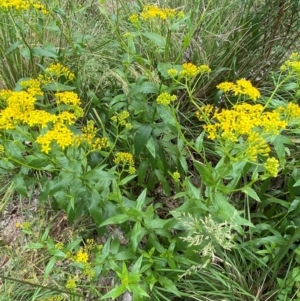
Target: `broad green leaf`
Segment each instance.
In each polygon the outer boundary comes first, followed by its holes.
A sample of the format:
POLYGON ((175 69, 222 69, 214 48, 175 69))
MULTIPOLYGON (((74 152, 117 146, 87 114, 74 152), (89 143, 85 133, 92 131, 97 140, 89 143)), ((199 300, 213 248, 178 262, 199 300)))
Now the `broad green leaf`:
POLYGON ((140 243, 143 238, 147 233, 146 229, 142 227, 140 222, 136 222, 133 228, 130 233, 130 240, 132 247, 133 252, 136 252, 138 244, 140 243))
POLYGON ((21 174, 16 174, 13 179, 15 190, 23 196, 27 198, 28 198, 27 189, 27 187, 25 183, 24 179, 21 174))
POLYGON ((128 176, 121 180, 119 184, 120 186, 124 185, 129 182, 133 179, 137 177, 137 175, 128 175, 128 176))
POLYGON ((67 256, 63 251, 56 249, 52 249, 48 250, 49 254, 51 254, 51 255, 56 257, 57 259, 60 258, 66 258, 67 256))
POLYGON ((151 125, 149 124, 144 124, 146 125, 142 125, 137 131, 135 135, 134 139, 135 155, 138 156, 141 152, 143 148, 144 147, 145 147, 151 135, 151 133, 153 129, 151 125))
POLYGON ((213 170, 211 166, 210 165, 206 165, 202 163, 197 161, 193 161, 194 163, 194 165, 199 173, 201 180, 206 186, 211 187, 215 185, 215 180, 213 174, 213 170))
POLYGON ((119 261, 123 261, 136 258, 136 254, 135 256, 132 252, 126 251, 121 251, 123 252, 118 252, 114 257, 115 260, 119 261))
POLYGON ((165 124, 169 124, 175 126, 175 128, 177 124, 177 120, 175 120, 174 116, 173 116, 171 111, 170 111, 169 107, 164 106, 162 105, 158 105, 157 108, 158 115, 161 117, 165 124))
POLYGON ((169 278, 162 276, 158 276, 158 281, 168 292, 172 292, 173 293, 177 296, 180 297, 181 295, 173 281, 172 282, 169 278))
POLYGON ((235 207, 230 204, 225 196, 218 192, 216 192, 210 196, 215 205, 218 207, 217 216, 227 222, 233 225, 239 226, 243 225, 251 227, 255 226, 249 221, 241 217, 235 207))
POLYGON ((116 224, 120 224, 126 222, 124 221, 128 221, 129 216, 126 214, 118 214, 120 215, 116 215, 110 218, 109 218, 103 222, 101 223, 99 227, 106 226, 104 225, 116 224))
POLYGON ((146 145, 146 147, 150 153, 153 157, 154 158, 156 158, 156 152, 154 140, 152 136, 151 136, 148 141, 146 145))
POLYGON ((296 210, 298 207, 299 209, 300 199, 294 199, 290 205, 289 210, 288 208, 288 212, 290 212, 296 210))
POLYGON ((156 33, 150 32, 146 32, 142 34, 142 35, 150 40, 159 47, 162 48, 164 48, 166 43, 166 39, 160 35, 156 33))
POLYGON ((128 92, 128 97, 133 97, 133 96, 141 93, 144 94, 158 94, 159 90, 157 85, 152 82, 144 82, 140 85, 138 85, 131 89, 129 93, 128 92))
POLYGON ((127 290, 126 286, 122 284, 122 285, 119 286, 113 289, 109 292, 100 298, 100 300, 108 300, 112 299, 113 300, 115 299, 122 294, 127 290))
POLYGON ((147 188, 145 188, 139 196, 136 202, 136 204, 135 209, 138 210, 142 211, 143 208, 146 204, 147 188))
POLYGON ((166 179, 165 175, 163 174, 161 170, 157 169, 155 170, 155 174, 161 183, 163 187, 165 193, 169 196, 171 193, 171 191, 169 183, 166 179))
POLYGON ((44 279, 48 278, 48 277, 50 274, 54 266, 57 261, 58 260, 54 257, 52 257, 48 263, 44 271, 44 279))
POLYGON ((68 91, 76 89, 76 87, 62 84, 60 83, 50 83, 52 84, 43 85, 42 88, 47 91, 68 91))
POLYGON ((131 270, 131 273, 138 274, 141 268, 142 261, 143 259, 143 255, 141 255, 138 259, 133 266, 131 270))
POLYGON ((169 220, 161 219, 153 219, 146 223, 146 227, 149 229, 159 229, 163 228, 168 221, 169 220))
POLYGON ((58 56, 57 54, 44 49, 40 47, 34 47, 32 50, 33 53, 38 56, 45 57, 57 58, 58 56))
POLYGON ((148 163, 146 161, 142 161, 140 164, 140 165, 137 171, 138 177, 138 181, 140 185, 143 184, 146 178, 146 176, 148 168, 148 163))
POLYGON ((195 147, 198 152, 201 153, 203 148, 203 141, 205 133, 205 131, 203 131, 197 138, 195 142, 195 147))
POLYGON ((15 42, 6 50, 5 55, 8 55, 9 54, 17 48, 18 48, 18 46, 22 44, 20 41, 16 41, 18 42, 15 42))
POLYGON ((32 243, 25 245, 24 248, 27 249, 41 249, 45 247, 45 244, 41 243, 32 243))
POLYGON ((258 195, 252 188, 247 186, 247 187, 242 188, 242 191, 246 194, 248 195, 255 200, 259 202, 261 201, 258 195))

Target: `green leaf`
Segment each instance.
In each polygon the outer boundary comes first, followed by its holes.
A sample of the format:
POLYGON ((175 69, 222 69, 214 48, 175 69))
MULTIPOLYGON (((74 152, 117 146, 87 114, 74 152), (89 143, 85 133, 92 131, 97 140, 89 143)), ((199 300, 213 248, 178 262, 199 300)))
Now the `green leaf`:
POLYGON ((248 195, 255 200, 259 202, 261 201, 258 195, 252 188, 247 186, 247 187, 242 188, 242 191, 246 194, 248 195))
POLYGON ((205 165, 202 163, 197 161, 193 161, 195 167, 199 173, 201 180, 206 186, 211 187, 215 185, 215 180, 213 174, 213 170, 211 166, 212 165, 205 165))
POLYGON ((136 175, 129 175, 120 181, 119 186, 125 185, 127 183, 136 177, 138 176, 136 175))
POLYGON ((175 120, 174 116, 173 116, 171 111, 170 111, 169 107, 164 106, 162 105, 158 105, 157 107, 157 111, 160 117, 161 117, 165 124, 169 124, 175 126, 175 128, 177 124, 177 120, 175 120))
POLYGON ((144 94, 150 94, 150 93, 154 94, 158 94, 159 90, 157 86, 157 85, 152 82, 144 82, 140 85, 138 85, 131 89, 129 93, 128 92, 128 97, 133 97, 133 96, 141 93, 144 94))
POLYGON ((55 249, 52 249, 48 250, 49 254, 53 255, 54 256, 58 259, 62 259, 67 257, 67 255, 63 252, 64 251, 58 250, 54 248, 55 249))
POLYGON ((121 251, 123 252, 118 252, 114 257, 115 260, 119 261, 123 261, 136 258, 136 254, 135 256, 132 252, 126 251, 121 251))
POLYGON ((25 183, 24 179, 21 174, 16 174, 13 179, 15 190, 23 196, 27 198, 28 198, 27 189, 27 187, 25 183))
POLYGON ((169 278, 162 276, 158 276, 158 282, 169 292, 171 292, 175 294, 176 296, 181 297, 181 293, 178 290, 176 286, 173 281, 172 282, 169 278))
POLYGON ((151 136, 148 141, 146 145, 146 147, 153 157, 154 158, 156 158, 156 152, 154 140, 152 136, 151 136))
POLYGON ((143 259, 143 255, 141 255, 138 259, 133 266, 131 270, 131 273, 136 274, 138 274, 141 268, 142 261, 143 259))
POLYGON ((110 299, 110 298, 114 300, 115 299, 122 294, 127 290, 126 286, 122 284, 122 285, 119 286, 113 289, 109 292, 100 298, 100 300, 102 300, 106 299, 106 300, 110 299))
POLYGON ((159 219, 153 219, 146 223, 146 227, 149 229, 158 229, 163 228, 168 221, 169 220, 159 219))
POLYGON ((99 227, 106 226, 104 225, 116 224, 120 224, 126 222, 124 221, 128 221, 129 216, 126 214, 118 214, 120 215, 116 215, 110 218, 109 218, 102 223, 101 223, 99 227))
POLYGON ((138 156, 141 152, 143 148, 144 147, 145 147, 150 137, 151 133, 153 129, 151 125, 149 124, 144 124, 146 125, 142 125, 137 131, 135 135, 134 139, 135 155, 138 156))
POLYGON ((141 34, 145 37, 150 40, 159 47, 162 48, 164 48, 166 43, 166 39, 160 35, 156 33, 150 32, 144 32, 146 33, 141 34))
POLYGON ((146 176, 148 168, 148 163, 146 161, 142 161, 140 164, 140 165, 137 171, 138 177, 138 182, 140 185, 144 183, 146 176))
POLYGON ((48 263, 44 271, 44 279, 48 278, 48 277, 50 274, 54 266, 57 261, 58 260, 54 257, 52 257, 48 263))
POLYGON ((228 201, 225 196, 218 192, 216 192, 210 196, 212 200, 217 207, 218 209, 217 216, 221 218, 225 221, 233 225, 239 226, 243 225, 251 227, 255 226, 249 221, 241 217, 235 207, 231 205, 228 201))
POLYGON ((130 233, 130 240, 132 247, 133 252, 136 252, 138 244, 140 243, 143 238, 147 233, 146 229, 142 227, 140 222, 136 222, 133 228, 130 233))
POLYGON ((52 84, 43 85, 42 88, 47 91, 68 91, 76 89, 76 87, 62 84, 60 83, 50 83, 52 84))
POLYGON ((161 170, 157 169, 155 170, 155 174, 161 183, 163 187, 165 193, 169 196, 171 193, 170 185, 169 185, 168 181, 167 181, 165 176, 162 172, 161 170))
POLYGON ((41 249, 45 247, 46 246, 42 243, 31 243, 29 244, 24 246, 25 249, 41 249))
POLYGON ((22 44, 20 41, 16 41, 18 42, 15 42, 6 50, 5 55, 8 55, 9 54, 17 48, 18 48, 18 46, 22 44))
POLYGON ((135 209, 138 210, 142 211, 143 208, 146 204, 146 198, 147 192, 147 188, 145 188, 139 196, 136 202, 136 204, 135 209))
POLYGON ((199 153, 202 152, 203 146, 203 141, 205 133, 205 131, 203 131, 197 138, 195 142, 195 147, 196 149, 199 153))
POLYGON ((33 53, 37 56, 45 57, 58 58, 58 55, 57 54, 46 50, 40 47, 34 47, 32 50, 33 53))

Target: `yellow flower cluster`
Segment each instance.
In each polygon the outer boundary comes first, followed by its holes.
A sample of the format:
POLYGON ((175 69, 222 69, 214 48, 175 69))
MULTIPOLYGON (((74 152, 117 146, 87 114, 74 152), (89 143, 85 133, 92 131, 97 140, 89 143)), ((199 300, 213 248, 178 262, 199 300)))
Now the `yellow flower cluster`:
POLYGON ((42 148, 42 152, 48 153, 51 149, 51 143, 56 142, 59 147, 64 150, 65 148, 70 146, 73 145, 74 140, 72 131, 64 124, 62 123, 55 123, 52 129, 48 130, 44 135, 41 135, 37 137, 36 142, 40 144, 42 148))
POLYGON ((20 82, 20 86, 24 88, 30 94, 35 97, 43 96, 43 92, 41 89, 41 84, 40 80, 36 79, 30 79, 28 80, 24 80, 20 82))
POLYGON ((25 10, 29 10, 29 9, 33 8, 40 11, 44 14, 48 14, 48 12, 46 8, 38 1, 32 0, 3 0, 1 1, 0 2, 0 8, 5 9, 25 10))
POLYGON ((139 23, 139 18, 138 14, 134 14, 130 15, 128 19, 134 26, 138 27, 139 23))
POLYGON ((60 64, 61 63, 55 63, 57 64, 53 64, 46 68, 46 74, 51 76, 52 77, 58 78, 62 76, 64 76, 66 79, 67 80, 71 81, 75 79, 75 75, 66 67, 60 64))
POLYGON ((135 167, 134 166, 134 160, 132 154, 125 152, 120 152, 116 153, 116 154, 113 162, 119 165, 129 165, 129 166, 128 170, 130 174, 134 174, 136 171, 135 167))
POLYGON ((130 115, 128 111, 123 111, 120 113, 115 113, 115 115, 111 117, 111 120, 122 126, 124 126, 128 129, 130 129, 132 128, 132 124, 128 122, 127 121, 130 115))
MULTIPOLYGON (((140 15, 143 20, 155 19, 157 18, 162 20, 171 19, 175 18, 179 13, 175 9, 165 8, 160 8, 156 5, 147 5, 145 6, 144 6, 143 10, 140 15)), ((184 16, 182 12, 180 12, 180 16, 184 16)))
MULTIPOLYGON (((232 109, 225 109, 220 112, 215 111, 210 122, 209 119, 204 126, 205 131, 208 133, 208 138, 213 140, 217 139, 229 143, 235 143, 241 140, 246 141, 247 150, 246 148, 246 155, 250 161, 255 161, 258 155, 267 155, 270 151, 270 149, 263 137, 270 134, 278 134, 287 127, 288 123, 286 122, 278 111, 264 111, 264 107, 260 104, 252 105, 245 103, 234 105, 232 109)), ((207 118, 207 112, 211 112, 209 106, 208 110, 205 109, 197 113, 197 117, 201 120, 207 118)))
POLYGON ((253 100, 257 100, 261 96, 259 90, 252 86, 251 82, 245 79, 240 79, 236 81, 236 84, 232 82, 224 82, 216 86, 220 90, 221 90, 226 93, 229 92, 233 92, 235 96, 240 95, 245 95, 249 97, 249 98, 253 100))
POLYGON ((178 72, 175 68, 172 68, 168 70, 168 74, 172 77, 178 76, 179 74, 179 77, 185 77, 189 79, 195 77, 200 74, 201 75, 205 74, 206 73, 210 73, 211 71, 210 67, 207 65, 203 65, 197 66, 191 63, 184 63, 182 66, 182 71, 178 72))
POLYGON ((278 161, 276 158, 272 157, 267 159, 264 165, 265 171, 265 173, 273 177, 276 177, 278 173, 279 162, 278 161))
POLYGON ((289 102, 286 107, 279 107, 277 110, 278 112, 284 116, 284 120, 285 120, 290 124, 294 123, 295 122, 299 123, 300 121, 300 109, 299 105, 292 102, 289 102))
POLYGON ((172 174, 172 179, 173 177, 174 182, 179 183, 180 179, 180 173, 177 171, 172 174))
POLYGON ((95 273, 93 267, 93 263, 89 261, 90 257, 89 252, 95 248, 98 247, 94 240, 93 239, 89 239, 84 247, 80 248, 79 251, 74 254, 70 253, 67 254, 67 258, 73 262, 76 263, 81 264, 83 267, 83 275, 90 279, 94 276, 95 273))
POLYGON ((142 12, 138 15, 139 14, 133 14, 129 17, 129 21, 135 26, 139 26, 139 20, 141 19, 145 21, 157 19, 164 21, 168 19, 184 18, 184 12, 182 11, 178 11, 175 9, 165 8, 161 8, 156 5, 145 5, 142 12))
POLYGON ((300 54, 297 52, 293 53, 292 53, 288 60, 280 67, 280 70, 283 72, 287 71, 293 74, 300 76, 300 54))
POLYGON ((75 145, 86 145, 89 149, 90 147, 90 151, 99 151, 110 146, 107 138, 105 137, 102 138, 96 137, 97 132, 97 128, 95 126, 93 121, 89 121, 87 125, 81 129, 82 133, 81 135, 77 135, 75 142, 75 145))
POLYGON ((246 152, 246 157, 251 161, 256 161, 258 155, 267 156, 271 150, 270 148, 263 137, 257 132, 250 132, 248 138, 247 137, 248 146, 246 152))
POLYGON ((214 108, 212 105, 206 105, 202 107, 201 107, 199 111, 196 112, 196 116, 200 121, 205 120, 206 120, 212 115, 214 108))
MULTIPOLYGON (((75 135, 69 128, 70 125, 74 125, 77 119, 83 116, 83 110, 80 106, 81 102, 77 94, 73 92, 67 91, 55 93, 52 103, 53 113, 43 110, 37 110, 35 106, 38 96, 43 96, 40 79, 44 77, 39 75, 38 79, 21 80, 20 85, 24 90, 20 91, 16 91, 4 90, 0 91, 0 100, 4 107, 0 112, 0 130, 11 130, 15 129, 17 125, 26 125, 32 128, 34 127, 39 130, 39 135, 35 140, 41 147, 42 152, 49 153, 54 142, 62 149, 75 145, 88 144, 91 151, 98 151, 108 146, 108 142, 107 138, 96 138, 96 129, 92 123, 82 129, 82 134, 75 135)), ((67 68, 59 64, 48 67, 46 71, 59 76, 62 74, 70 79, 74 76, 67 68)), ((120 120, 124 120, 125 116, 121 115, 120 120)))
POLYGON ((169 93, 164 92, 160 94, 157 98, 157 104, 165 106, 169 105, 169 104, 177 99, 178 98, 174 95, 170 95, 169 93))
POLYGON ((211 69, 206 65, 197 66, 191 63, 185 63, 182 65, 183 69, 180 73, 180 75, 184 77, 191 78, 195 77, 200 74, 209 73, 211 72, 211 69))
POLYGON ((76 281, 77 280, 73 278, 69 278, 67 281, 67 282, 65 286, 67 289, 75 289, 77 286, 76 281))
POLYGON ((3 155, 5 151, 3 145, 0 144, 0 157, 3 156, 3 155))

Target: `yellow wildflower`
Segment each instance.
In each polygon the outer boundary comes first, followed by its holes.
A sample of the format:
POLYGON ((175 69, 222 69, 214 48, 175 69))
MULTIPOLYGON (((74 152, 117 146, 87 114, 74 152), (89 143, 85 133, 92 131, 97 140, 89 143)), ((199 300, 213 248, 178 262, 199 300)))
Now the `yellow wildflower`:
POLYGON ((128 170, 129 174, 135 174, 136 172, 136 168, 133 166, 129 166, 128 170))
POLYGON ((117 153, 116 153, 114 161, 117 164, 127 164, 131 166, 135 165, 134 164, 134 160, 132 154, 125 152, 119 152, 117 153))
POLYGON ((57 64, 52 64, 48 67, 46 69, 46 74, 50 75, 50 76, 58 78, 62 76, 64 76, 66 79, 67 80, 71 81, 75 79, 75 75, 66 67, 59 63, 55 63, 57 64))
POLYGON ((214 109, 215 108, 211 105, 206 105, 202 107, 196 112, 196 116, 200 121, 204 120, 207 120, 211 115, 214 109))
POLYGON ((67 289, 73 289, 77 287, 76 282, 77 281, 73 278, 69 278, 65 286, 67 289))
POLYGON ((183 69, 180 73, 180 75, 185 76, 189 78, 191 78, 197 76, 200 72, 199 68, 195 65, 191 63, 185 63, 182 65, 183 69))
POLYGON ((43 96, 43 92, 41 89, 41 82, 37 79, 31 79, 27 80, 24 80, 20 82, 20 86, 26 89, 26 91, 30 94, 35 97, 42 96, 43 96))
POLYGON ((167 71, 168 73, 171 77, 175 77, 178 73, 178 71, 174 68, 172 68, 167 71))
POLYGON ((207 65, 200 65, 198 68, 200 74, 209 73, 211 72, 211 70, 209 66, 207 65))
POLYGON ((273 158, 268 158, 265 163, 264 166, 266 174, 267 174, 273 177, 276 177, 278 173, 279 162, 278 161, 276 158, 272 157, 273 158))
POLYGON ((157 98, 157 104, 163 105, 165 106, 169 105, 169 104, 177 99, 178 98, 174 95, 170 95, 169 93, 164 92, 160 94, 157 98))
POLYGON ((73 92, 69 91, 63 91, 65 92, 60 92, 55 94, 56 101, 57 105, 63 104, 75 106, 80 106, 81 104, 81 102, 77 94, 73 92))
POLYGON ((139 25, 139 16, 137 14, 134 14, 130 15, 128 19, 134 26, 138 27, 139 25))
POLYGON ((81 263, 87 263, 89 258, 89 256, 87 252, 81 248, 77 253, 75 257, 74 258, 74 262, 81 263))
POLYGON ((255 100, 259 98, 261 96, 259 90, 252 86, 251 82, 245 79, 241 79, 237 80, 235 85, 233 82, 224 82, 216 86, 220 90, 221 90, 226 93, 229 92, 233 92, 234 96, 241 95, 245 95, 249 97, 250 99, 255 100))
POLYGON ((172 174, 172 179, 173 177, 174 182, 178 183, 180 180, 180 173, 177 171, 172 174))

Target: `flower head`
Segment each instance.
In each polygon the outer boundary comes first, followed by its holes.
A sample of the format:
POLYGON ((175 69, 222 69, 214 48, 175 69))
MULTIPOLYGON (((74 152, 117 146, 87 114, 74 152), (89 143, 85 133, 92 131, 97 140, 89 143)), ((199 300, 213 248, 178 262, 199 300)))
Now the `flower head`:
POLYGON ((159 104, 165 106, 169 105, 169 104, 177 99, 178 98, 174 95, 170 95, 169 93, 164 92, 160 94, 157 98, 157 104, 159 104))

